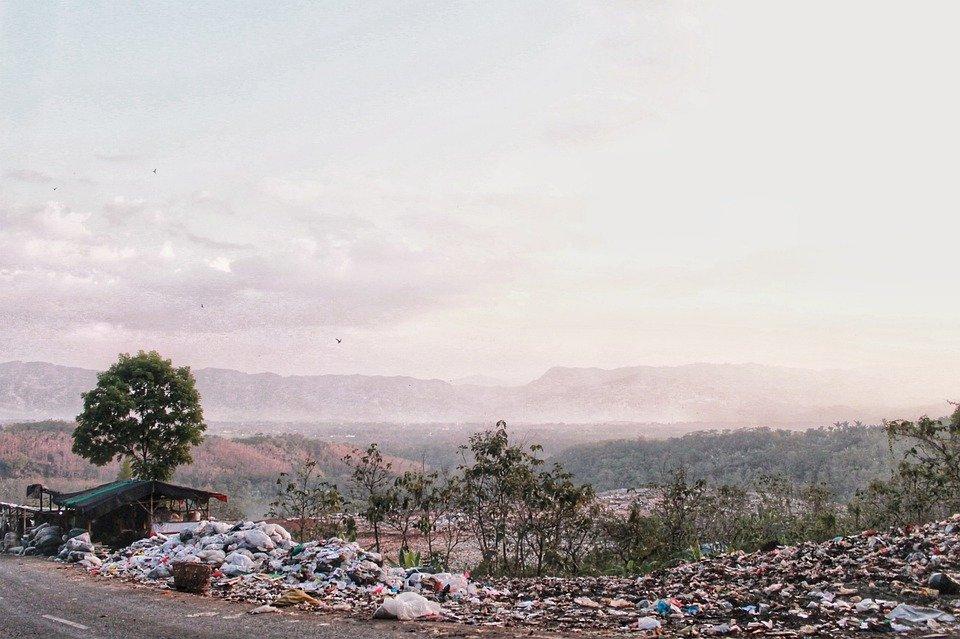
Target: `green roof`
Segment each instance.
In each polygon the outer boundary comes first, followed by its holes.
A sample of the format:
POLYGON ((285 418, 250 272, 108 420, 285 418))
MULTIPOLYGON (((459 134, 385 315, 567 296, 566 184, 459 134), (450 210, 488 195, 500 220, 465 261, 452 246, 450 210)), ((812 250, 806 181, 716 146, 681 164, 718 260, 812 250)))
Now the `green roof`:
POLYGON ((228 497, 223 494, 170 484, 158 481, 140 480, 120 480, 82 491, 71 493, 53 493, 52 502, 63 508, 91 518, 96 518, 125 505, 150 497, 181 499, 207 500, 214 498, 226 502, 228 497))
POLYGON ((83 491, 61 496, 56 502, 63 507, 72 509, 79 508, 98 502, 105 498, 122 493, 140 484, 149 483, 143 480, 121 480, 105 484, 83 491))

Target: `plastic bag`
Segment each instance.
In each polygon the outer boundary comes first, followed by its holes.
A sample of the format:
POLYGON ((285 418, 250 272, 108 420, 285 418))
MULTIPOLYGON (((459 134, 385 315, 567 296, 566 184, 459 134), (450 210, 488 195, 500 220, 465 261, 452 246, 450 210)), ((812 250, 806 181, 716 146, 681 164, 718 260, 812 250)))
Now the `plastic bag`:
POLYGON ((951 615, 938 609, 918 606, 914 606, 900 603, 885 616, 892 621, 905 621, 913 623, 923 623, 930 620, 946 622, 951 622, 956 619, 951 615))
POLYGON ((639 618, 637 624, 637 629, 643 631, 655 630, 661 627, 661 623, 658 619, 648 616, 639 618))
POLYGON ((438 603, 430 601, 418 594, 411 592, 405 592, 393 597, 386 598, 374 614, 374 618, 381 619, 395 619, 403 621, 428 618, 439 618, 442 613, 442 609, 438 603))

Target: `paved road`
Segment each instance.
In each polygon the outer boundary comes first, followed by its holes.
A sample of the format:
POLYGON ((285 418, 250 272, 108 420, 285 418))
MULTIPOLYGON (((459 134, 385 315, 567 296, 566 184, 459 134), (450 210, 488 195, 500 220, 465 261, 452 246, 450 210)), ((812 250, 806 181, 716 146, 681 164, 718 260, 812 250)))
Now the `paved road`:
POLYGON ((169 591, 159 591, 116 580, 92 578, 76 568, 36 558, 21 558, 0 554, 0 637, 14 639, 254 639, 278 639, 309 637, 313 639, 384 639, 441 634, 447 637, 474 637, 492 634, 479 629, 448 624, 426 624, 352 620, 297 611, 254 616, 246 613, 254 606, 169 591))

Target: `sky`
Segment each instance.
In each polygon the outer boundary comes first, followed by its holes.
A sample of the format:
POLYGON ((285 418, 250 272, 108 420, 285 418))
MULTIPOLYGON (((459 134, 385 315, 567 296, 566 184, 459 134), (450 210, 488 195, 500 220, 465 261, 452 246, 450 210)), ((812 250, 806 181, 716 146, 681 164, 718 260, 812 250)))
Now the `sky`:
POLYGON ((531 380, 550 367, 742 362, 814 368, 863 368, 905 371, 915 378, 955 381, 960 373, 960 193, 960 97, 956 3, 820 2, 486 2, 255 3, 3 2, 0 6, 0 361, 33 359, 102 369, 120 353, 154 348, 183 364, 296 374, 342 373, 401 374, 449 379, 478 374, 513 382, 531 380))

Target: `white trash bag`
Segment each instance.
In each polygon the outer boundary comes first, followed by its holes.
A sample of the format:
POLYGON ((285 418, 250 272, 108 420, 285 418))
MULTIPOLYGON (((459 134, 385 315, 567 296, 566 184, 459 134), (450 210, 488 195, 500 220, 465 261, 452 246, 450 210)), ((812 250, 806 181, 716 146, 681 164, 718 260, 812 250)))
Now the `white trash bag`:
POLYGON ((394 619, 404 621, 433 618, 439 618, 442 614, 442 609, 440 605, 414 592, 404 592, 394 597, 387 597, 373 615, 375 619, 394 619))

